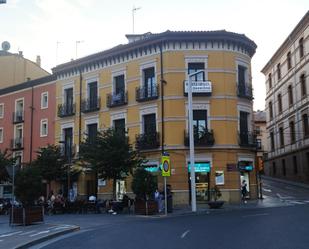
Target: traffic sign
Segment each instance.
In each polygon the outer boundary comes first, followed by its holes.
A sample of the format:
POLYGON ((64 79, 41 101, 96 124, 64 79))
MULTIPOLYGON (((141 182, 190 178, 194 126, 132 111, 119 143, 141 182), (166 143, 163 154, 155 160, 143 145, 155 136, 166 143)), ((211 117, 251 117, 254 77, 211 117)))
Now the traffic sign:
POLYGON ((170 158, 169 156, 162 156, 161 160, 162 166, 162 176, 166 177, 171 175, 171 171, 170 158))

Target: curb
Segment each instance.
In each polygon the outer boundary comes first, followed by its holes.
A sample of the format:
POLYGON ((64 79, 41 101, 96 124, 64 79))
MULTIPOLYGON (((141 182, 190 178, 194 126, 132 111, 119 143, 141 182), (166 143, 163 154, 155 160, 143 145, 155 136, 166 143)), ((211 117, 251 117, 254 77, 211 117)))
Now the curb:
POLYGON ((75 226, 75 227, 51 234, 47 236, 40 238, 36 240, 30 241, 23 244, 19 245, 13 248, 16 249, 25 249, 30 247, 41 243, 59 236, 67 234, 75 231, 79 231, 80 229, 80 227, 79 226, 75 226))

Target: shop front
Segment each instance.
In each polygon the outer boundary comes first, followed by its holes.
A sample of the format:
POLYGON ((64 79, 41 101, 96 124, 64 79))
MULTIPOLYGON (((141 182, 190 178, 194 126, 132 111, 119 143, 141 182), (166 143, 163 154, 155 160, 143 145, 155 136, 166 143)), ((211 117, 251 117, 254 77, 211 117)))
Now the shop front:
POLYGON ((247 185, 248 197, 250 197, 250 184, 251 186, 250 178, 250 174, 253 170, 254 169, 253 165, 253 161, 239 161, 238 163, 238 167, 240 174, 240 183, 242 183, 245 179, 245 181, 247 185))

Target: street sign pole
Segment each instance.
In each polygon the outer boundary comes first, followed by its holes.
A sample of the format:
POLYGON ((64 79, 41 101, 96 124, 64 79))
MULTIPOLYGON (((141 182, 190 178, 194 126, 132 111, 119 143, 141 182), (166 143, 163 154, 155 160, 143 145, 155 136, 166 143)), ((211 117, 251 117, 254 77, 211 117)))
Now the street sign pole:
POLYGON ((165 200, 165 214, 167 217, 167 179, 166 178, 168 177, 164 176, 164 186, 165 200))
POLYGON ((167 179, 165 179, 171 175, 171 171, 170 158, 168 154, 169 153, 164 153, 166 154, 163 154, 161 159, 162 169, 162 175, 164 179, 164 184, 165 208, 165 215, 167 215, 167 183, 167 179))

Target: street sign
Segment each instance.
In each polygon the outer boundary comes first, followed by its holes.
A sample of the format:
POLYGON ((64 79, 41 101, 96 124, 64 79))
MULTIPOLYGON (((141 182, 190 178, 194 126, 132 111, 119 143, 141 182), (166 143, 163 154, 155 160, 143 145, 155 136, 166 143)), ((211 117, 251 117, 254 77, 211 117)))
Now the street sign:
MULTIPOLYGON (((212 86, 210 81, 193 81, 191 82, 192 86, 192 93, 211 93, 212 91, 212 86)), ((188 93, 188 81, 185 81, 185 93, 188 93)))
POLYGON ((162 156, 161 160, 162 166, 162 176, 167 177, 169 177, 171 175, 171 171, 170 158, 169 156, 162 156))

